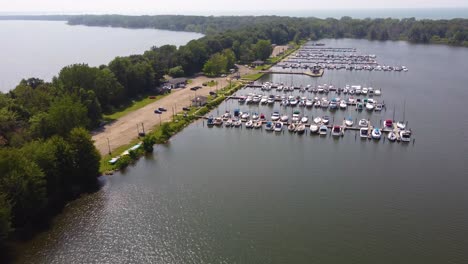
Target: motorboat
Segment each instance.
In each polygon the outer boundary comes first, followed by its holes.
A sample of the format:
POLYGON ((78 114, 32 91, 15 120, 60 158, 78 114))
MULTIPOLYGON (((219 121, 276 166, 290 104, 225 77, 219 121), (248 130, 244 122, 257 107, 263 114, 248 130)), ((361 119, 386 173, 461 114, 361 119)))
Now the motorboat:
POLYGON ((262 114, 260 114, 260 120, 265 120, 265 116, 262 112, 262 114))
POLYGON ((294 98, 295 99, 290 100, 289 103, 291 106, 296 106, 297 105, 299 101, 298 100, 294 98))
POLYGON ((359 127, 368 127, 369 125, 369 121, 365 119, 363 119, 359 120, 359 124, 358 122, 359 127))
POLYGON ((374 94, 374 95, 379 96, 381 95, 381 90, 379 89, 375 89, 374 94))
POLYGON ((321 124, 322 122, 322 118, 321 117, 318 117, 314 118, 313 122, 316 124, 321 124))
POLYGON ((314 106, 317 108, 321 107, 321 102, 322 101, 318 100, 314 102, 314 106))
POLYGON ((319 135, 323 136, 327 135, 328 131, 328 130, 327 126, 323 125, 321 127, 320 125, 319 131, 319 135))
POLYGON ((379 140, 380 139, 382 134, 379 128, 374 128, 372 131, 371 135, 373 139, 379 140))
POLYGON ((302 134, 304 133, 306 128, 304 124, 300 124, 296 126, 295 132, 300 133, 298 134, 302 134))
POLYGON ((356 108, 357 111, 361 111, 365 108, 364 107, 363 103, 357 103, 356 108))
POLYGON ((254 121, 259 119, 259 117, 258 113, 254 113, 252 116, 252 118, 254 121))
POLYGON ((360 138, 368 138, 369 136, 369 128, 367 127, 363 127, 361 128, 360 129, 360 138))
POLYGON ((384 126, 384 128, 391 129, 393 128, 393 120, 389 119, 388 119, 386 120, 385 120, 383 124, 384 126))
POLYGON ((351 104, 355 104, 356 103, 356 99, 355 98, 351 96, 351 97, 348 98, 348 103, 351 104))
POLYGON ((275 100, 274 95, 273 98, 271 94, 270 96, 267 100, 267 104, 272 105, 270 104, 274 104, 275 100))
POLYGON ((329 123, 330 117, 328 116, 323 116, 322 119, 322 123, 326 125, 329 123))
POLYGON ((260 101, 261 104, 267 104, 268 100, 268 97, 267 96, 263 96, 260 101))
POLYGON ((240 96, 238 99, 239 104, 243 104, 247 102, 246 101, 247 97, 243 96, 240 96))
POLYGON ((234 127, 238 127, 242 126, 242 124, 241 120, 238 119, 233 121, 233 125, 234 127))
POLYGON ((310 130, 311 134, 313 134, 318 133, 319 129, 319 126, 314 124, 311 124, 310 126, 310 130))
POLYGON ((282 122, 288 122, 289 118, 287 115, 283 115, 283 117, 282 115, 280 119, 281 121, 282 122))
POLYGON ((283 129, 283 123, 281 122, 275 122, 274 127, 274 131, 277 132, 281 132, 283 129))
POLYGON ((215 126, 221 126, 223 123, 223 119, 220 117, 216 117, 218 118, 215 118, 213 123, 214 123, 215 126))
POLYGON ((345 125, 348 127, 352 127, 354 123, 352 118, 351 117, 347 117, 349 118, 345 119, 345 125))
POLYGON ((406 123, 403 121, 399 121, 397 122, 397 126, 400 130, 404 130, 406 127, 406 123))
POLYGON ((366 105, 366 109, 369 111, 373 111, 375 107, 373 103, 367 102, 366 105))
POLYGON ((343 130, 341 126, 333 126, 332 130, 331 132, 332 136, 339 137, 339 136, 343 136, 343 130))
POLYGON ((223 121, 226 121, 231 118, 231 115, 227 110, 222 116, 223 121))
POLYGON ((321 107, 324 108, 328 108, 330 104, 330 102, 329 101, 325 99, 326 100, 322 100, 321 107))
POLYGON ((248 104, 252 102, 252 96, 247 96, 246 100, 245 98, 245 103, 248 104))
POLYGON ((306 101, 305 106, 308 107, 312 107, 314 103, 313 102, 313 101, 309 99, 307 100, 306 101))
POLYGON ((278 91, 282 91, 283 90, 283 86, 282 85, 278 85, 276 89, 278 91))
POLYGON ((253 120, 248 120, 245 125, 246 128, 253 128, 254 124, 253 120))
POLYGON ((207 125, 208 127, 212 127, 214 124, 214 117, 213 116, 209 116, 207 120, 207 125))
POLYGON ((274 126, 273 122, 269 121, 268 121, 265 126, 265 129, 268 131, 273 131, 274 127, 274 126))
POLYGON ((397 137, 396 133, 394 131, 390 131, 387 136, 388 140, 392 142, 396 141, 397 137))
POLYGON ((364 89, 363 87, 361 92, 363 95, 367 95, 368 93, 368 88, 364 87, 364 89))
POLYGON ((398 133, 400 134, 400 139, 402 142, 406 142, 407 143, 411 141, 411 131, 409 130, 402 130, 398 133))
POLYGON ((229 119, 227 120, 226 120, 224 124, 225 124, 225 127, 231 127, 233 122, 231 121, 233 120, 229 119))
POLYGON ((383 107, 383 105, 379 103, 375 104, 374 112, 375 111, 382 111, 383 107))
POLYGON ((274 121, 278 121, 280 118, 280 116, 279 112, 273 112, 273 114, 271 116, 271 120, 274 121))
POLYGON ((347 104, 345 100, 341 100, 339 106, 341 109, 346 109, 347 108, 347 104))
POLYGON ((308 123, 309 120, 307 116, 303 116, 301 119, 301 123, 305 124, 308 123))
POLYGON ((298 111, 294 111, 292 117, 292 122, 299 122, 300 120, 300 112, 298 111))
POLYGON ((254 128, 257 129, 261 128, 263 126, 263 122, 262 121, 258 121, 254 123, 254 128))
POLYGON ((338 107, 338 103, 336 101, 332 100, 329 104, 330 111, 331 110, 336 110, 338 107))
POLYGON ((294 132, 296 128, 296 125, 293 123, 292 123, 288 125, 288 131, 290 132, 294 132))
POLYGON ((261 97, 259 96, 253 96, 252 99, 252 103, 259 103, 261 101, 261 97))
POLYGON ((241 121, 245 122, 250 118, 250 114, 247 112, 243 113, 242 113, 241 117, 241 121))

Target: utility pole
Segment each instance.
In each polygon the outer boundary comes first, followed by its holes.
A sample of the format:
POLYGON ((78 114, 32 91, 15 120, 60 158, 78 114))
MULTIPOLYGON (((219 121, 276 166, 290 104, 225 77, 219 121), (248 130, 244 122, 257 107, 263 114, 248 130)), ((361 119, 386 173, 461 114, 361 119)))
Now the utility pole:
POLYGON ((109 155, 112 155, 110 145, 109 138, 107 138, 108 147, 109 155))

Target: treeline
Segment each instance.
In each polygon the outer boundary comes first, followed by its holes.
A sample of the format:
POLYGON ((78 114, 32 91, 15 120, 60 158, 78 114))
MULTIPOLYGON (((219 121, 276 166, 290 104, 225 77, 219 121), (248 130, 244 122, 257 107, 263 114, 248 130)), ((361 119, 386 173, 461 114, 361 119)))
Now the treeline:
POLYGON ((220 17, 186 16, 133 16, 111 15, 85 15, 69 17, 69 24, 76 25, 125 27, 130 28, 152 28, 172 30, 200 32, 208 35, 233 30, 248 31, 252 30, 260 32, 269 27, 272 43, 279 44, 289 32, 293 32, 300 38, 311 38, 315 40, 323 38, 364 38, 372 40, 406 40, 417 43, 447 43, 447 44, 468 46, 468 19, 436 20, 417 20, 413 18, 401 19, 353 19, 349 17, 320 19, 311 17, 307 18, 301 18, 270 16, 224 16, 220 17))

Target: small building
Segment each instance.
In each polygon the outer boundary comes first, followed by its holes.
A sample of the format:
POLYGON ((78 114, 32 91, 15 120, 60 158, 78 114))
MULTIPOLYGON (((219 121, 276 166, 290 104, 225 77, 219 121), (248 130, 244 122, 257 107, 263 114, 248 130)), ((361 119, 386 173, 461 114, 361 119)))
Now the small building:
POLYGON ((205 96, 196 96, 192 101, 192 106, 198 107, 201 106, 205 106, 207 104, 208 98, 205 96))
POLYGON ((182 77, 180 78, 175 78, 168 80, 165 84, 165 86, 167 86, 171 88, 172 89, 181 88, 185 88, 186 85, 188 80, 187 78, 182 77))
POLYGON ((251 63, 251 64, 256 67, 257 66, 261 66, 265 64, 265 62, 260 60, 257 60, 251 63))

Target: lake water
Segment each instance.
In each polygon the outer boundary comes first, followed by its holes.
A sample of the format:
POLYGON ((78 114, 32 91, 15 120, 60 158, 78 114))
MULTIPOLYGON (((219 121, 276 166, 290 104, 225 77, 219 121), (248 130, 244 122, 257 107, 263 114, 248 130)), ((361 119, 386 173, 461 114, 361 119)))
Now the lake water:
MULTIPOLYGON (((103 189, 73 202, 55 219, 52 227, 23 246, 18 263, 360 263, 468 263, 468 179, 466 169, 468 144, 466 110, 468 77, 466 73, 468 49, 433 45, 414 45, 403 42, 372 42, 364 40, 324 40, 327 44, 337 47, 356 47, 359 51, 377 54, 381 64, 399 63, 408 66, 409 72, 363 72, 327 71, 316 83, 333 83, 337 86, 348 84, 370 84, 375 88, 381 88, 388 109, 379 114, 338 109, 335 114, 317 109, 300 110, 310 117, 325 114, 332 116, 336 122, 347 116, 358 118, 368 117, 375 123, 392 116, 394 105, 396 118, 401 120, 403 103, 406 99, 405 116, 416 140, 414 144, 391 143, 387 140, 374 141, 357 139, 354 132, 348 132, 341 138, 311 136, 231 128, 207 128, 202 121, 194 123, 172 139, 168 145, 158 146, 153 155, 140 161, 125 172, 101 178, 103 189)), ((290 108, 259 106, 239 106, 235 100, 222 103, 213 115, 236 108, 268 114, 275 110, 290 113, 290 108)), ((272 75, 263 80, 298 84, 314 84, 316 79, 304 76, 272 75)), ((242 89, 238 94, 250 92, 242 89)))
POLYGON ((92 66, 97 66, 108 63, 117 56, 124 56, 134 54, 141 54, 153 46, 161 46, 166 44, 183 45, 193 39, 201 38, 201 34, 185 32, 177 32, 149 29, 132 29, 78 26, 69 26, 64 22, 36 21, 0 21, 0 91, 5 92, 15 87, 22 78, 36 77, 50 81, 52 77, 57 75, 62 67, 76 63, 86 63, 92 66))

